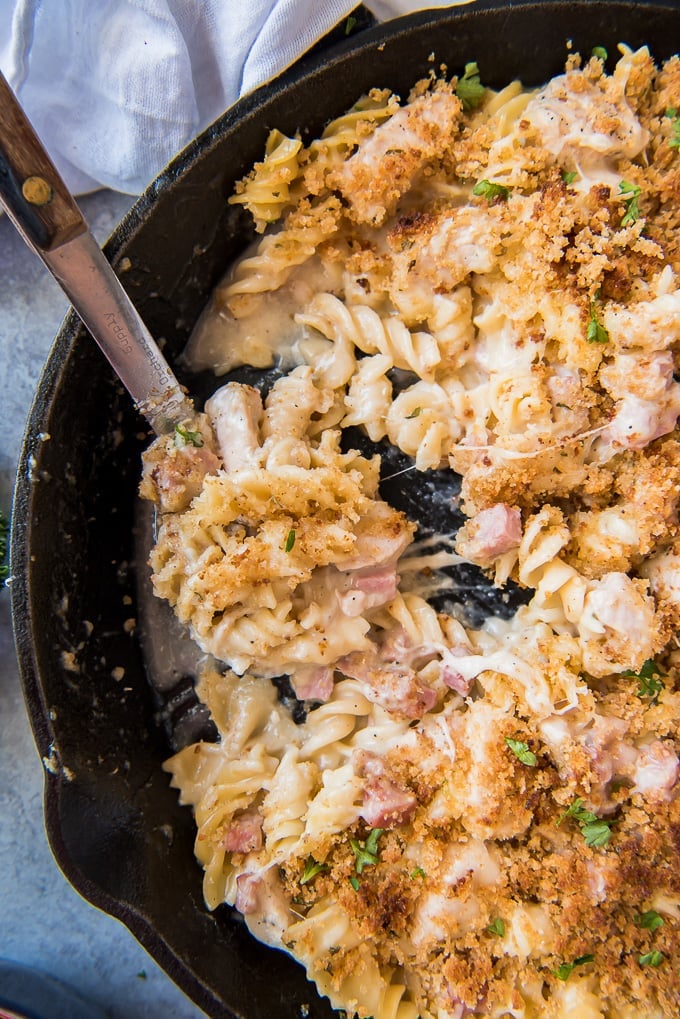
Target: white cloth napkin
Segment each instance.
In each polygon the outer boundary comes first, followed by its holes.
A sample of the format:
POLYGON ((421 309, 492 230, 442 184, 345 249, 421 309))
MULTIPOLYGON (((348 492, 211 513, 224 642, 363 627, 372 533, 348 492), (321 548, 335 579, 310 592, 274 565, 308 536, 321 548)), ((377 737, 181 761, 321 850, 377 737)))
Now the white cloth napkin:
MULTIPOLYGON (((282 71, 355 8, 358 0, 0 0, 0 66, 72 192, 80 194, 103 186, 131 194, 139 194, 177 152, 238 98, 282 71)), ((417 9, 450 6, 452 1, 375 0, 366 4, 382 20, 417 9)))

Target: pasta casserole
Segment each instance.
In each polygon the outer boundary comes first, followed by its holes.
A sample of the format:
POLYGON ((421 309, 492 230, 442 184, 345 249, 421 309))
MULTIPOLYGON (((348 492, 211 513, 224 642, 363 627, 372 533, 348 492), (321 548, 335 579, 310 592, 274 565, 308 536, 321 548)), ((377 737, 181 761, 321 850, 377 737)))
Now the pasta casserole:
POLYGON ((676 379, 680 331, 680 59, 657 67, 647 50, 623 47, 610 74, 605 52, 569 56, 564 73, 533 91, 515 81, 498 92, 485 88, 474 62, 456 76, 430 74, 403 99, 377 88, 308 143, 272 130, 263 156, 229 200, 252 216, 259 236, 218 287, 184 354, 190 366, 229 376, 196 418, 154 442, 145 455, 141 494, 159 504, 160 527, 151 558, 155 594, 168 601, 206 655, 198 691, 214 719, 220 740, 187 745, 165 765, 183 802, 194 810, 207 906, 234 905, 255 937, 294 956, 335 1008, 373 1019, 461 1019, 465 1017, 675 1019, 680 1013, 680 686, 679 384, 676 379), (413 479, 458 474, 465 525, 433 546, 380 492, 380 452, 392 446, 407 458, 413 479), (441 565, 471 563, 500 591, 519 587, 527 596, 520 608, 471 626, 464 608, 430 597, 441 565), (256 388, 230 376, 240 366, 281 369, 273 385, 256 388))

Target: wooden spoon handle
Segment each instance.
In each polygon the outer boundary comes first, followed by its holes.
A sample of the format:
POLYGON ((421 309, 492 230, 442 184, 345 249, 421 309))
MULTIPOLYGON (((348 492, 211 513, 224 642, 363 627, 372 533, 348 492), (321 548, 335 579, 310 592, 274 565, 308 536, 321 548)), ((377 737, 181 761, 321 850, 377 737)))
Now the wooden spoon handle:
POLYGON ((64 184, 5 78, 0 73, 0 197, 10 216, 31 245, 43 251, 49 251, 86 231, 87 226, 75 202, 64 184))

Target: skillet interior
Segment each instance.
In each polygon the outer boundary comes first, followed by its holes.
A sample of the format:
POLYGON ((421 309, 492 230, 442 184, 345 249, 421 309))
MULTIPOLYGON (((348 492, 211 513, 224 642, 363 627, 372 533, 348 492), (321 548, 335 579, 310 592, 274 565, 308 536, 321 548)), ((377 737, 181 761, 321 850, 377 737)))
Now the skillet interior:
MULTIPOLYGON (((39 752, 50 761, 45 790, 46 821, 53 852, 68 878, 89 901, 123 920, 172 978, 212 1017, 331 1017, 328 1003, 319 1001, 297 963, 256 943, 226 907, 209 915, 202 904, 201 875, 192 855, 194 828, 189 812, 181 808, 160 767, 168 749, 154 711, 135 634, 133 513, 140 455, 148 433, 94 345, 71 314, 60 331, 42 377, 28 427, 15 496, 12 554, 14 620, 24 690, 39 752)), ((291 133, 302 127, 313 135, 371 86, 389 87, 404 95, 415 80, 443 62, 455 73, 469 60, 478 60, 484 82, 499 87, 518 75, 528 84, 539 84, 563 68, 567 38, 582 53, 602 44, 613 54, 619 40, 636 47, 647 42, 658 61, 680 49, 680 11, 673 0, 655 3, 580 0, 516 3, 511 0, 410 16, 312 54, 278 80, 237 104, 182 154, 144 194, 105 248, 153 334, 164 339, 170 360, 176 357, 210 292, 228 263, 252 238, 247 215, 224 202, 234 183, 261 154, 270 127, 291 133)))

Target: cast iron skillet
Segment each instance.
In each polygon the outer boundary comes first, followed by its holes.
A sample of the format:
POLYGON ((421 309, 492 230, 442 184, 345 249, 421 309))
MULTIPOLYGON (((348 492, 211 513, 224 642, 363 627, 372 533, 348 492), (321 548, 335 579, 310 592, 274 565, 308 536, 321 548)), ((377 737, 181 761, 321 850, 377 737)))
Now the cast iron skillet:
MULTIPOLYGON (((12 602, 21 674, 38 750, 47 761, 45 796, 46 823, 53 852, 69 880, 92 903, 122 920, 176 983, 212 1017, 261 1019, 332 1016, 294 961, 257 943, 227 907, 208 914, 202 902, 200 870, 193 860, 194 825, 188 810, 180 808, 160 765, 169 751, 158 720, 135 633, 133 516, 140 452, 149 436, 97 349, 72 314, 65 321, 46 364, 29 421, 15 494, 12 547, 12 602)), ((178 355, 205 301, 229 262, 253 236, 247 215, 225 201, 235 183, 261 154, 269 129, 315 134, 372 86, 390 87, 404 96, 413 82, 444 62, 452 74, 476 59, 484 82, 498 88, 516 76, 537 85, 562 70, 568 44, 587 55, 594 45, 605 45, 614 60, 620 40, 636 47, 647 42, 658 61, 680 49, 680 10, 675 2, 600 2, 596 0, 525 2, 481 0, 468 6, 410 16, 383 27, 373 27, 312 53, 280 78, 238 103, 184 151, 144 194, 110 239, 105 250, 154 335, 164 340, 170 361, 178 355)))

